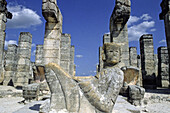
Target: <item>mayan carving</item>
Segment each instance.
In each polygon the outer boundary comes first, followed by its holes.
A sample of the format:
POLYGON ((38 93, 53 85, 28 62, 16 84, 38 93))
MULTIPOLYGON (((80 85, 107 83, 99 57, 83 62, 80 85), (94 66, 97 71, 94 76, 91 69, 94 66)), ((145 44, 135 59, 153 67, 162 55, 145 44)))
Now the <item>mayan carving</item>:
POLYGON ((128 35, 127 24, 126 24, 130 16, 131 8, 131 4, 130 0, 116 0, 116 4, 110 19, 110 34, 111 42, 118 43, 122 45, 121 48, 121 53, 122 51, 121 57, 121 61, 125 64, 122 66, 129 66, 129 52, 128 35))
POLYGON ((12 19, 12 15, 9 11, 8 13, 7 7, 7 3, 6 0, 0 0, 0 79, 3 74, 3 68, 2 63, 3 65, 4 51, 4 47, 6 32, 5 34, 6 26, 7 18, 10 19, 12 19))

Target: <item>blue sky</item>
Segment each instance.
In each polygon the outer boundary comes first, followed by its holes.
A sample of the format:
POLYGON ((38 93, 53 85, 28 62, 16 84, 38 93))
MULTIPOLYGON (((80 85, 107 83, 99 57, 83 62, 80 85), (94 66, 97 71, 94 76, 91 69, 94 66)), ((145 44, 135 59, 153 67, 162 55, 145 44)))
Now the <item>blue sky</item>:
MULTIPOLYGON (((71 34, 72 43, 75 47, 75 60, 77 75, 94 75, 96 70, 96 66, 98 62, 98 50, 99 46, 102 46, 102 38, 104 34, 109 32, 109 23, 110 17, 114 8, 115 0, 58 0, 58 5, 62 13, 63 17, 63 33, 67 33, 71 34)), ((8 9, 12 12, 14 16, 12 20, 8 20, 7 24, 6 37, 6 41, 5 48, 7 48, 7 45, 13 43, 17 43, 19 36, 20 32, 29 32, 33 35, 32 54, 31 59, 33 62, 35 58, 34 53, 37 44, 43 44, 45 25, 45 21, 42 15, 41 8, 42 0, 7 0, 8 4, 8 9)), ((160 4, 162 0, 131 0, 132 6, 131 18, 130 18, 128 23, 129 41, 129 46, 134 46, 138 48, 138 55, 139 53, 139 39, 142 34, 153 34, 154 40, 154 50, 156 54, 158 46, 166 46, 165 40, 165 36, 164 25, 163 21, 159 20, 159 14, 161 11, 160 4)))

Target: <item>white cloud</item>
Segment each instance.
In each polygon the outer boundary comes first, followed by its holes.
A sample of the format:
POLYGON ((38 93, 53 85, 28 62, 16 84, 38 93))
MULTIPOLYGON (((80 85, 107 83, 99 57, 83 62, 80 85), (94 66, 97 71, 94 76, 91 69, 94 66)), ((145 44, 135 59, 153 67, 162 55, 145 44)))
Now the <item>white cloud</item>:
POLYGON ((82 55, 76 55, 77 58, 82 58, 84 56, 82 55))
POLYGON ((9 44, 13 44, 17 45, 17 41, 13 40, 8 40, 10 41, 5 41, 5 48, 7 48, 9 44))
POLYGON ((146 21, 152 19, 151 15, 150 17, 149 14, 143 14, 140 18, 146 21))
POLYGON ((139 17, 135 16, 131 16, 128 22, 128 31, 129 41, 138 41, 140 37, 144 34, 148 34, 148 31, 155 31, 157 30, 153 27, 155 26, 155 22, 151 20, 149 20, 153 18, 151 17, 147 14, 143 14, 143 15, 139 17))
POLYGON ((158 42, 160 43, 166 43, 166 40, 162 40, 160 41, 158 42))
POLYGON ((16 5, 14 6, 13 4, 9 4, 7 7, 9 11, 13 14, 13 18, 10 20, 8 20, 7 25, 8 28, 29 28, 29 27, 38 25, 42 24, 42 22, 40 18, 41 18, 36 12, 31 9, 27 8, 24 6, 20 5, 16 5))
POLYGON ((130 17, 127 23, 128 26, 131 25, 131 24, 136 22, 140 20, 140 18, 135 16, 130 16, 130 17))
POLYGON ((154 28, 149 31, 153 32, 157 30, 156 29, 154 28))

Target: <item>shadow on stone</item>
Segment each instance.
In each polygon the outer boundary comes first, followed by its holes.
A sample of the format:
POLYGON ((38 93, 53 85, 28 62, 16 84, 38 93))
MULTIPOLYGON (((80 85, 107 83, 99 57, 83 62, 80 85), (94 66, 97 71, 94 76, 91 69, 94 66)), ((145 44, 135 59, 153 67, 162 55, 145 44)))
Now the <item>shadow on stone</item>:
POLYGON ((29 108, 29 109, 37 111, 39 111, 41 104, 35 104, 34 106, 30 107, 29 108))

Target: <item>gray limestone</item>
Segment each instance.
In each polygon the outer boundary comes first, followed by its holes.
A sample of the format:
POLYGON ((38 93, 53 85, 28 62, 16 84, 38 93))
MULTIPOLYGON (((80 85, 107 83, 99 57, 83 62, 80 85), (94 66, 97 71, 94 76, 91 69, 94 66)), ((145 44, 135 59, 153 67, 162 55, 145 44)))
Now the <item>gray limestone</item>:
POLYGON ((108 43, 112 42, 111 41, 110 34, 104 34, 103 39, 103 44, 108 43))
POLYGON ((51 110, 53 109, 58 112, 64 110, 68 110, 66 111, 77 113, 79 110, 79 100, 80 102, 79 93, 79 89, 76 83, 76 82, 73 81, 69 74, 64 71, 59 65, 55 64, 48 64, 50 65, 46 65, 46 76, 45 76, 51 92, 51 104, 50 106, 51 110))
POLYGON ((39 92, 40 88, 39 90, 39 84, 35 83, 34 84, 30 84, 22 87, 23 93, 23 98, 26 100, 24 101, 38 100, 39 92))
POLYGON ((30 63, 31 52, 32 36, 29 32, 21 32, 20 34, 18 48, 17 55, 18 59, 17 62, 18 60, 17 66, 17 70, 15 80, 16 78, 14 85, 16 87, 21 87, 25 85, 28 85, 30 72, 29 74, 30 70, 31 61, 30 63))
POLYGON ((167 47, 159 47, 158 50, 158 79, 159 77, 158 82, 160 87, 164 87, 168 88, 169 86, 169 62, 167 61, 169 61, 168 57, 169 59, 168 55, 168 51, 167 47))
POLYGON ((71 35, 69 34, 62 34, 61 38, 61 42, 60 47, 61 47, 60 50, 61 48, 60 53, 61 56, 60 61, 60 65, 65 71, 69 73, 70 67, 70 57, 71 51, 70 53, 71 45, 71 35))
POLYGON ((75 76, 75 69, 74 58, 75 52, 75 48, 72 44, 70 51, 70 60, 69 73, 71 76, 75 76))
POLYGON ((3 62, 4 51, 4 47, 6 32, 5 34, 6 26, 7 18, 10 19, 12 19, 12 14, 11 13, 7 11, 7 4, 6 0, 1 0, 0 3, 0 79, 2 75, 3 77, 3 64, 2 66, 3 62))
MULTIPOLYGON (((169 66, 170 64, 170 31, 169 33, 170 29, 170 6, 169 8, 170 4, 170 0, 162 0, 161 4, 162 12, 159 14, 161 15, 159 15, 161 20, 164 20, 165 28, 166 37, 168 50, 169 58, 169 66)), ((170 71, 170 65, 169 67, 169 73, 170 71)), ((170 72, 169 75, 170 77, 170 72)), ((170 79, 169 80, 170 82, 170 79)))
POLYGON ((43 66, 43 45, 37 45, 36 48, 36 52, 35 57, 36 55, 35 60, 35 65, 38 66, 43 66))
POLYGON ((136 106, 138 106, 142 104, 142 99, 144 98, 145 90, 144 88, 134 85, 130 85, 129 87, 128 85, 128 101, 132 104, 136 106))
POLYGON ((56 0, 51 1, 47 0, 43 0, 42 5, 42 13, 46 21, 45 29, 44 44, 43 48, 44 48, 43 58, 44 64, 53 63, 61 64, 60 63, 60 45, 62 30, 62 15, 57 5, 56 0))
POLYGON ((5 86, 9 85, 13 85, 14 81, 15 83, 14 79, 15 81, 15 76, 17 68, 17 59, 18 61, 17 56, 17 48, 18 46, 13 44, 12 45, 8 45, 8 48, 7 53, 5 57, 5 63, 4 67, 5 71, 3 85, 7 85, 5 86))
POLYGON ((141 60, 142 64, 141 67, 142 71, 143 83, 143 87, 146 88, 156 88, 156 78, 155 69, 154 54, 153 40, 153 36, 150 34, 144 34, 146 35, 142 35, 140 39, 140 46, 141 60))
POLYGON ((104 65, 103 60, 103 53, 104 55, 103 51, 103 47, 99 47, 99 63, 98 72, 99 72, 103 69, 104 65))
POLYGON ((138 67, 137 66, 137 48, 135 47, 130 47, 129 49, 129 53, 130 57, 129 55, 130 66, 138 67))
POLYGON ((141 63, 141 59, 140 55, 137 55, 137 66, 139 69, 139 76, 140 82, 140 86, 143 86, 142 81, 142 76, 141 63))
POLYGON ((123 67, 124 66, 129 66, 129 48, 128 37, 128 33, 127 24, 126 24, 130 16, 131 8, 131 4, 130 0, 116 0, 116 4, 110 19, 110 28, 111 42, 117 43, 118 45, 118 43, 122 45, 121 48, 121 59, 122 63, 124 63, 123 67))

